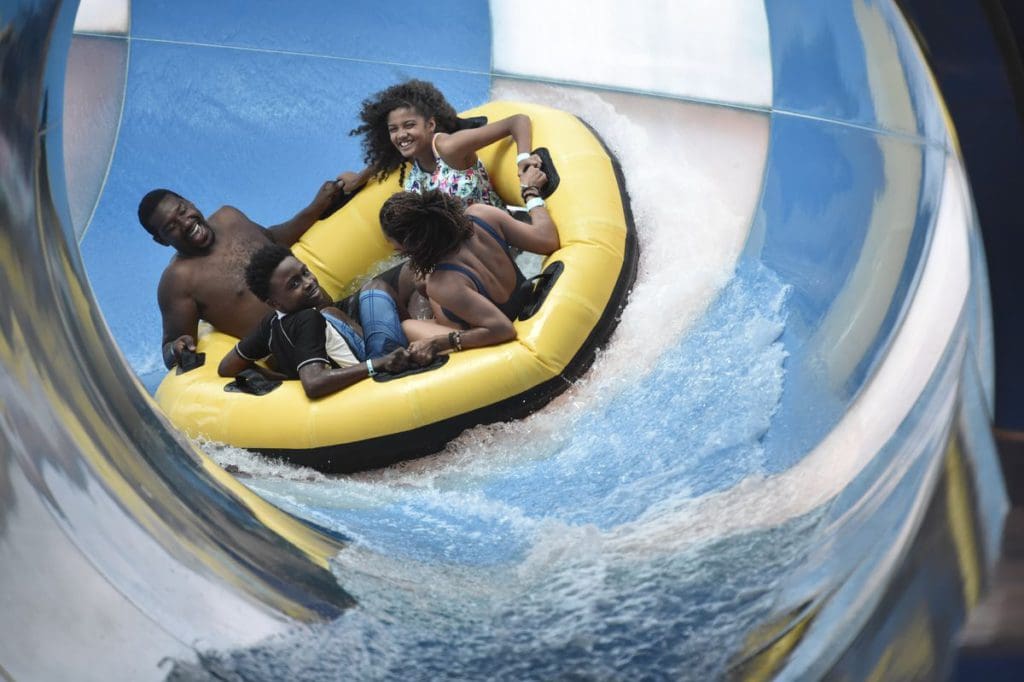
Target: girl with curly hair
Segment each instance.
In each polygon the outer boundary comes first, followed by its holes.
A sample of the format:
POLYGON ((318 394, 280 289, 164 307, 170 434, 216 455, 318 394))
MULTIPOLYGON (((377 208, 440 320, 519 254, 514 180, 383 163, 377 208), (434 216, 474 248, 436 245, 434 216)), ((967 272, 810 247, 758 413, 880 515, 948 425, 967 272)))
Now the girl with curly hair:
POLYGON ((363 136, 362 144, 366 166, 360 173, 346 172, 337 176, 347 193, 361 187, 371 176, 384 181, 395 169, 400 171, 399 180, 405 190, 415 192, 437 189, 459 199, 465 205, 483 203, 502 208, 506 206, 492 186, 486 170, 476 153, 479 149, 510 135, 518 149, 517 164, 520 177, 527 168, 541 166, 540 158, 530 153, 532 138, 532 125, 529 116, 518 114, 475 128, 463 127, 453 107, 432 83, 414 79, 390 87, 364 100, 360 114, 362 124, 349 134, 363 136))
POLYGON ((481 203, 466 207, 449 195, 437 190, 428 190, 422 193, 400 192, 389 198, 380 209, 380 220, 385 237, 402 254, 408 257, 409 266, 421 279, 423 291, 434 313, 434 320, 408 319, 401 324, 410 342, 410 359, 417 364, 429 364, 438 353, 501 343, 516 338, 513 323, 529 296, 529 285, 509 251, 512 246, 547 256, 560 247, 557 229, 535 184, 544 174, 532 166, 522 173, 532 224, 515 219, 507 211, 481 203))

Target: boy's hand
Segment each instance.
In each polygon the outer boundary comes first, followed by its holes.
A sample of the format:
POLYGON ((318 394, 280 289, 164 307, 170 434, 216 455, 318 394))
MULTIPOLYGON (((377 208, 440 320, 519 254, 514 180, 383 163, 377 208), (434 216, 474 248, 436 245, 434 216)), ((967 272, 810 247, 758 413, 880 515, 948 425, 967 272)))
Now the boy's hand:
POLYGON ((384 371, 390 373, 398 373, 407 369, 410 365, 410 352, 405 348, 397 348, 386 355, 380 358, 373 360, 374 370, 384 371))

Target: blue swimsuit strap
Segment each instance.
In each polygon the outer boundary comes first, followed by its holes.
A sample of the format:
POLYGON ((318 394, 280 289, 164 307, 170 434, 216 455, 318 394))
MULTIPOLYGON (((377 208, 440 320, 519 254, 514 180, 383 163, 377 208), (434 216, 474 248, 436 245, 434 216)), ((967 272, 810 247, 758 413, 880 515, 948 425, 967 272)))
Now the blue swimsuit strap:
POLYGON ((472 281, 480 294, 493 301, 480 280, 473 272, 466 267, 461 265, 449 263, 440 263, 435 266, 434 270, 449 271, 458 272, 464 275, 472 281))
MULTIPOLYGON (((493 301, 481 282, 474 273, 463 266, 455 264, 441 263, 435 266, 434 270, 452 271, 461 273, 472 280, 478 292, 489 300, 493 301)), ((468 327, 468 323, 449 309, 442 307, 442 312, 452 321, 464 327, 468 327)))
POLYGON ((468 218, 473 222, 484 230, 498 243, 508 255, 509 245, 488 223, 476 216, 469 215, 468 218))
MULTIPOLYGON (((433 270, 451 271, 458 272, 469 278, 474 284, 478 292, 494 304, 494 301, 478 277, 470 270, 464 266, 450 263, 438 263, 433 270)), ((473 222, 487 232, 503 249, 514 265, 514 261, 508 252, 509 248, 507 242, 485 221, 475 216, 467 216, 473 222)), ((454 322, 465 326, 469 324, 445 308, 441 308, 445 315, 454 322)))

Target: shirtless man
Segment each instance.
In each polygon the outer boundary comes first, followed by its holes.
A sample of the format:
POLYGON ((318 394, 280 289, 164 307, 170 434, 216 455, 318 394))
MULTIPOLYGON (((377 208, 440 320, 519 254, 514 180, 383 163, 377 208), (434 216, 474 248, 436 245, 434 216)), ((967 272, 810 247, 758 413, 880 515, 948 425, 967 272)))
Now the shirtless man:
POLYGON ((161 312, 163 329, 162 346, 165 365, 170 368, 179 362, 184 349, 195 351, 199 318, 204 319, 222 332, 241 337, 252 331, 271 308, 252 294, 244 280, 244 270, 253 252, 269 242, 291 247, 309 228, 341 189, 339 181, 329 181, 324 183, 311 203, 286 222, 267 228, 253 222, 236 207, 223 206, 206 219, 193 204, 170 190, 158 189, 149 192, 139 204, 138 220, 158 244, 175 248, 176 252, 162 275, 158 288, 158 301, 161 312))

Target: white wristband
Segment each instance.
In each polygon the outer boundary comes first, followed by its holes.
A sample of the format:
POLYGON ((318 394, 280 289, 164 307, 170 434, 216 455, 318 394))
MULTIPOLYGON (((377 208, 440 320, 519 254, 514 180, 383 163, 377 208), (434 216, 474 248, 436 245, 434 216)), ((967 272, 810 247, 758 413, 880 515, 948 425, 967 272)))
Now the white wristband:
POLYGON ((535 208, 545 206, 545 202, 543 198, 539 197, 533 197, 526 202, 526 210, 529 211, 535 208))
POLYGON ((377 373, 373 366, 371 359, 366 359, 366 367, 368 372, 368 376, 371 377, 375 376, 377 373))
POLYGON ((530 152, 524 152, 518 154, 516 158, 517 165, 521 163, 527 159, 532 155, 530 152))

